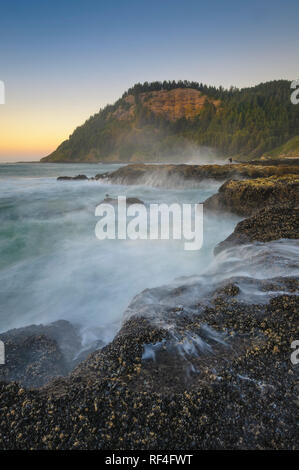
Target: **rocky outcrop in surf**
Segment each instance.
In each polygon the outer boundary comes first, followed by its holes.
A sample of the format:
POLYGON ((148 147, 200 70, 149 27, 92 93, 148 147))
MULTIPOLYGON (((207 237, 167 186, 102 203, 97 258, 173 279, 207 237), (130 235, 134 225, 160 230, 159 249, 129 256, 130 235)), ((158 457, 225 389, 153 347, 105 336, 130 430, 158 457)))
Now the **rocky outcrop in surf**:
POLYGON ((298 206, 299 202, 299 176, 295 174, 278 177, 274 176, 266 178, 259 178, 240 181, 234 180, 227 181, 219 188, 218 193, 212 196, 205 201, 204 206, 205 210, 224 211, 232 212, 244 216, 252 215, 261 208, 280 205, 298 206))
POLYGON ((82 351, 81 338, 78 329, 68 322, 63 320, 59 320, 48 325, 32 325, 22 328, 13 329, 5 333, 0 334, 0 340, 4 342, 5 348, 5 364, 0 366, 0 381, 10 382, 15 381, 21 385, 26 387, 35 388, 43 386, 55 377, 66 375, 93 350, 101 345, 99 343, 95 344, 88 350, 82 351))
POLYGON ((85 175, 78 175, 73 177, 71 176, 61 176, 57 177, 57 180, 60 181, 77 181, 88 180, 89 178, 85 175))
POLYGON ((199 183, 207 179, 213 179, 217 181, 223 181, 234 178, 239 179, 267 178, 273 176, 279 177, 291 174, 299 174, 299 164, 295 162, 290 162, 281 165, 271 162, 271 165, 258 162, 248 164, 202 165, 170 164, 162 164, 158 165, 152 164, 131 164, 121 167, 114 171, 97 174, 93 177, 88 178, 86 175, 68 176, 58 176, 57 181, 73 181, 92 180, 108 182, 115 184, 124 184, 128 185, 137 184, 142 184, 151 186, 172 187, 177 187, 177 185, 199 183))
POLYGON ((297 239, 299 232, 299 207, 281 205, 262 209, 252 216, 238 223, 233 233, 225 240, 218 244, 215 248, 214 253, 217 254, 221 251, 236 245, 254 242, 267 242, 282 239, 297 239))
MULTIPOLYGON (((126 199, 126 203, 127 205, 138 204, 143 204, 145 203, 138 198, 132 197, 127 197, 126 199)), ((108 194, 103 201, 100 203, 106 204, 117 205, 118 203, 118 199, 116 198, 110 197, 108 194)))
POLYGON ((183 164, 179 165, 171 164, 154 165, 136 164, 132 164, 120 168, 115 171, 108 174, 96 175, 96 180, 101 180, 108 181, 115 184, 124 184, 128 185, 135 184, 144 184, 152 186, 175 187, 179 184, 199 183, 204 180, 211 179, 222 181, 233 178, 241 179, 246 178, 264 178, 274 176, 281 176, 291 174, 299 174, 299 166, 295 164, 291 165, 274 165, 270 166, 255 164, 202 165, 187 165, 183 164))

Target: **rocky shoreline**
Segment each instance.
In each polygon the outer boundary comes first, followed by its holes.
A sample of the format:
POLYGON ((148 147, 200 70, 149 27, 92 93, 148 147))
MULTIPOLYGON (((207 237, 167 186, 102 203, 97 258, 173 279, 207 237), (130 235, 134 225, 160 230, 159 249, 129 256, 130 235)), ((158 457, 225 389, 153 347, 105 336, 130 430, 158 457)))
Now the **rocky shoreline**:
MULTIPOLYGON (((112 342, 103 348, 96 345, 89 356, 73 362, 74 352, 81 347, 76 329, 66 322, 11 331, 0 336, 7 345, 7 364, 0 367, 0 449, 275 449, 294 449, 298 447, 296 416, 298 412, 298 367, 290 362, 291 342, 298 338, 298 277, 275 275, 275 252, 272 256, 256 255, 272 274, 268 279, 236 276, 214 284, 204 285, 197 279, 174 286, 146 290, 133 300, 124 315, 123 326, 112 342)), ((238 247, 258 243, 262 244, 286 238, 296 243, 298 236, 298 207, 299 165, 206 165, 202 167, 187 165, 129 165, 109 174, 94 177, 119 183, 140 184, 149 179, 153 185, 157 174, 159 184, 166 178, 178 176, 187 182, 207 179, 226 180, 217 193, 205 202, 204 209, 211 211, 229 211, 248 217, 239 223, 233 233, 215 248, 216 255, 227 249, 235 251, 238 247)))
POLYGON ((168 184, 174 187, 180 182, 184 182, 189 185, 193 183, 199 183, 207 179, 213 179, 217 181, 223 181, 234 178, 241 179, 279 177, 286 175, 299 175, 299 161, 280 165, 273 163, 267 165, 259 163, 253 164, 244 163, 220 165, 215 164, 207 165, 165 164, 131 164, 120 168, 112 172, 106 172, 89 178, 85 175, 78 175, 74 177, 64 176, 58 176, 57 181, 94 180, 106 181, 115 184, 124 184, 128 185, 135 184, 148 184, 152 186, 164 186, 168 184))
POLYGON ((39 390, 25 389, 16 383, 0 384, 1 407, 1 448, 8 449, 149 449, 294 449, 297 445, 296 413, 298 408, 298 378, 296 368, 289 362, 290 343, 295 337, 297 329, 298 297, 294 295, 298 288, 297 279, 279 278, 257 284, 264 292, 276 290, 285 292, 273 297, 267 305, 246 304, 239 299, 241 279, 234 279, 212 293, 210 305, 197 305, 200 313, 192 315, 170 309, 167 313, 168 321, 174 321, 172 330, 163 328, 142 317, 130 317, 112 343, 91 355, 66 378, 58 378, 39 390), (156 345, 155 360, 145 357, 143 344, 156 345), (180 346, 193 338, 194 353, 187 349, 183 355, 180 346))

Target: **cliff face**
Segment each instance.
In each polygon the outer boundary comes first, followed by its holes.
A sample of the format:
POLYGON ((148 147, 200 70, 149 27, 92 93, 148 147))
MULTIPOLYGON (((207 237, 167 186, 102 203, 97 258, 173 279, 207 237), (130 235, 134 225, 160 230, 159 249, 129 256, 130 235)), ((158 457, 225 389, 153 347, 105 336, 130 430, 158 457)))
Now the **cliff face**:
MULTIPOLYGON (((206 161, 212 158, 232 156, 242 160, 258 159, 283 145, 298 134, 299 124, 299 107, 290 104, 289 95, 289 81, 277 81, 242 90, 210 87, 201 84, 186 82, 159 82, 139 84, 130 89, 113 105, 106 106, 103 110, 91 117, 51 154, 40 161, 47 162, 147 161, 168 161, 187 162, 196 156, 200 159, 204 156, 206 161)), ((281 156, 276 151, 274 158, 281 156)))
POLYGON ((168 120, 173 121, 184 118, 187 119, 194 119, 200 114, 206 104, 211 103, 216 109, 220 107, 221 101, 219 100, 211 99, 198 90, 192 89, 185 89, 177 88, 179 89, 167 90, 162 90, 154 92, 142 93, 141 96, 141 101, 145 108, 157 115, 163 117, 168 120))
POLYGON ((75 130, 69 140, 64 142, 50 155, 42 159, 43 162, 75 162, 84 161, 88 162, 107 161, 158 161, 162 159, 176 159, 181 156, 183 160, 199 154, 199 147, 193 139, 183 135, 179 130, 175 129, 175 123, 182 121, 189 121, 189 125, 204 111, 210 106, 216 109, 220 107, 220 100, 215 100, 194 89, 184 89, 179 88, 171 90, 162 90, 150 92, 144 92, 137 95, 130 94, 120 100, 113 106, 107 108, 91 118, 82 126, 75 130))
POLYGON ((187 88, 186 89, 178 88, 171 90, 162 90, 142 93, 137 97, 131 94, 125 97, 116 108, 109 116, 118 120, 129 121, 135 120, 138 110, 138 106, 142 106, 146 112, 151 113, 156 117, 160 117, 173 122, 179 119, 194 119, 200 114, 206 104, 211 103, 217 108, 220 106, 220 100, 213 100, 198 90, 187 88))

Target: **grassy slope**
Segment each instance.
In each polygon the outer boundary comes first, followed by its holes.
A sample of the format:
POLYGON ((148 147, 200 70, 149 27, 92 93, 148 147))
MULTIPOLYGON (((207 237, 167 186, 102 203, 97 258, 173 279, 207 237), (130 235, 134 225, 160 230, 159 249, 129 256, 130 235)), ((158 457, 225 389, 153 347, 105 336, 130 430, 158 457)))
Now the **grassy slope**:
POLYGON ((267 159, 270 158, 299 158, 299 135, 295 137, 287 141, 287 142, 264 155, 263 158, 267 159))

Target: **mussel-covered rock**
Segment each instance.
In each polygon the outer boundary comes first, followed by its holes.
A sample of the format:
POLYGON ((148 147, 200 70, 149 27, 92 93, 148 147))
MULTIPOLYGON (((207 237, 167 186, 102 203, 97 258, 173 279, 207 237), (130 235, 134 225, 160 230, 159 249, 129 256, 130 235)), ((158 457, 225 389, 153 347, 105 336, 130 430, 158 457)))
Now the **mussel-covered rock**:
MULTIPOLYGON (((224 283, 210 293, 206 302, 199 296, 192 299, 193 313, 185 313, 185 306, 167 308, 164 320, 155 322, 141 315, 133 316, 127 320, 114 340, 100 351, 94 352, 66 378, 57 378, 41 389, 32 391, 14 383, 0 383, 0 449, 160 449, 295 449, 297 445, 298 369, 290 362, 291 342, 296 338, 298 323, 298 281, 290 277, 259 281, 234 278, 224 283), (243 296, 243 282, 252 283, 251 287, 268 295, 268 301, 260 303, 246 302, 243 296)), ((186 290, 176 288, 172 296, 181 296, 186 290)), ((165 289, 165 301, 172 293, 165 289)), ((163 302, 163 291, 158 292, 163 302)))
POLYGON ((292 207, 283 205, 262 209, 252 216, 238 223, 233 233, 215 247, 214 252, 216 254, 225 249, 235 245, 251 243, 256 241, 265 242, 282 239, 297 239, 299 235, 299 207, 292 207))
POLYGON ((287 175, 279 177, 260 178, 240 181, 232 180, 225 182, 219 189, 218 193, 212 196, 205 201, 204 206, 205 210, 223 211, 232 212, 244 216, 252 215, 262 208, 280 205, 286 205, 294 207, 299 205, 299 175, 287 175))
POLYGON ((74 358, 81 348, 81 340, 75 328, 67 321, 60 320, 48 325, 33 325, 22 328, 14 329, 0 335, 0 340, 4 342, 5 348, 5 364, 0 366, 0 380, 8 382, 12 381, 16 381, 27 387, 39 387, 47 383, 54 377, 65 375, 74 367, 74 358))

